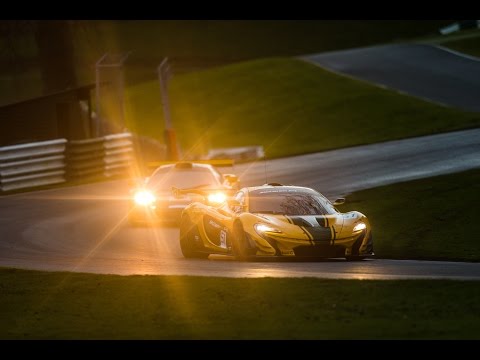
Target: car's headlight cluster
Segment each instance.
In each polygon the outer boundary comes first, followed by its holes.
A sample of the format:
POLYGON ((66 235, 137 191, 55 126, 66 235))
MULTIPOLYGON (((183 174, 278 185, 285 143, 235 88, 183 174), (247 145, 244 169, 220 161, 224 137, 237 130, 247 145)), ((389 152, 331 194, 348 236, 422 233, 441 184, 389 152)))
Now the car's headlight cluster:
POLYGON ((207 198, 209 203, 214 204, 221 204, 225 202, 227 198, 227 197, 224 193, 220 192, 215 192, 217 193, 213 193, 209 194, 207 198))
POLYGON ((353 228, 353 232, 356 232, 361 231, 365 229, 366 229, 366 224, 362 222, 360 222, 356 224, 353 228))
POLYGON ((254 225, 254 227, 257 233, 258 233, 261 235, 265 233, 266 232, 277 233, 281 233, 281 230, 275 228, 269 225, 261 223, 258 223, 254 225))
POLYGON ((151 192, 147 190, 140 190, 135 193, 134 198, 135 203, 142 206, 148 206, 152 204, 156 201, 156 199, 155 195, 151 192))

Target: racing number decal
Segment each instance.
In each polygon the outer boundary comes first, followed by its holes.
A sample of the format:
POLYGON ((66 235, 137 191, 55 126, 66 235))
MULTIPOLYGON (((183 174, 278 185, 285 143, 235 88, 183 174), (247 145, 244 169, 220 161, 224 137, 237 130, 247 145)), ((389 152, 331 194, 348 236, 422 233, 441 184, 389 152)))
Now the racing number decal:
POLYGON ((220 247, 225 248, 227 248, 226 237, 227 239, 227 234, 225 230, 223 228, 220 232, 220 247))
POLYGON ((213 216, 206 215, 203 220, 204 224, 205 233, 208 240, 215 245, 226 249, 227 228, 223 227, 213 216))

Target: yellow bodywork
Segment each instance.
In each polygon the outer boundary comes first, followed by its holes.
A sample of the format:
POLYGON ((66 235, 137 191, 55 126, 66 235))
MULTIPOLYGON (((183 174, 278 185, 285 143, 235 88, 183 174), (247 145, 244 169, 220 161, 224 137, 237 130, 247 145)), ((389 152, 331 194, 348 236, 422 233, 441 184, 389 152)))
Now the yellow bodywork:
POLYGON ((325 257, 352 256, 368 256, 373 255, 371 240, 371 227, 366 216, 356 211, 345 213, 338 212, 334 214, 309 216, 290 216, 275 214, 257 214, 246 211, 240 212, 234 212, 226 202, 218 207, 196 202, 190 205, 184 211, 182 217, 188 218, 196 229, 196 239, 201 245, 203 252, 221 254, 232 254, 232 244, 235 233, 235 226, 243 228, 250 246, 255 250, 254 256, 296 256, 300 248, 308 254, 309 248, 322 251, 325 249, 325 257), (354 232, 354 226, 363 223, 362 229, 354 232), (258 231, 260 227, 265 231, 258 231))

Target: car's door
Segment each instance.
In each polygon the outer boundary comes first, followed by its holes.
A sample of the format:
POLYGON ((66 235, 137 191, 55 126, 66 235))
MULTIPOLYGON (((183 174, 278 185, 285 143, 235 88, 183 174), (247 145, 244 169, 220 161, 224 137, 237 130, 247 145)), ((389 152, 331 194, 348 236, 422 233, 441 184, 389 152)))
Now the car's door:
POLYGON ((233 213, 229 211, 227 205, 224 205, 219 207, 213 206, 209 206, 206 210, 202 219, 206 237, 209 242, 225 251, 228 251, 230 246, 229 241, 231 225, 233 221, 233 213))

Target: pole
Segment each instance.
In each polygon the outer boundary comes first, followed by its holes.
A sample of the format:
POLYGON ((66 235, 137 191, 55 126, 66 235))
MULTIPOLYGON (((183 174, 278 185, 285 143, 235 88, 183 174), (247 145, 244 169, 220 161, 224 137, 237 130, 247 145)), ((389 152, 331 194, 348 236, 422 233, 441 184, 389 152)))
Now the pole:
POLYGON ((125 86, 124 71, 124 64, 131 52, 130 50, 129 52, 124 55, 120 60, 118 66, 119 64, 119 80, 120 84, 118 88, 119 92, 120 92, 119 96, 120 100, 120 118, 121 116, 120 122, 121 130, 124 131, 126 125, 125 122, 125 103, 124 96, 125 98, 124 90, 125 86))
POLYGON ((105 53, 96 63, 96 117, 95 126, 93 130, 93 135, 94 137, 98 137, 101 135, 100 132, 101 117, 100 88, 100 65, 103 60, 107 57, 108 53, 105 53))
MULTIPOLYGON (((129 51, 126 55, 105 53, 96 63, 96 122, 94 132, 94 137, 100 137, 110 128, 105 126, 103 116, 112 117, 120 131, 124 131, 125 127, 125 109, 124 90, 125 84, 123 66, 130 53, 129 51), (102 91, 100 86, 107 86, 107 91, 102 91), (102 75, 102 71, 108 71, 102 75)), ((112 119, 107 119, 111 121, 112 119)))
POLYGON ((168 58, 164 58, 164 59, 157 68, 160 86, 162 103, 164 113, 165 125, 166 130, 172 128, 171 123, 170 110, 169 105, 168 90, 167 86, 169 69, 168 62, 168 58))
POLYGON ((157 68, 158 75, 160 86, 161 97, 164 115, 165 125, 164 135, 167 148, 167 154, 168 160, 172 160, 175 161, 179 160, 178 148, 176 139, 176 135, 174 130, 172 126, 170 110, 168 94, 168 83, 169 71, 168 58, 164 58, 157 68))

